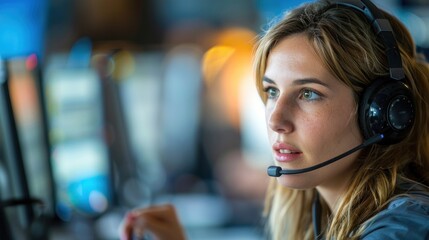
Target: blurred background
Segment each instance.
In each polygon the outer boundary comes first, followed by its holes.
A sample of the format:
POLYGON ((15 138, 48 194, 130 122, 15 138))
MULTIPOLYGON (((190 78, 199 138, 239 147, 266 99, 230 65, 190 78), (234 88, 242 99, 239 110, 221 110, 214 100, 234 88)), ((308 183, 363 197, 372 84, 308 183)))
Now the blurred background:
MULTIPOLYGON (((118 228, 125 213, 131 209, 166 203, 174 204, 189 238, 206 240, 217 239, 263 239, 263 220, 261 214, 267 182, 266 168, 271 162, 269 147, 265 134, 263 107, 253 85, 251 60, 254 40, 286 10, 305 2, 301 0, 217 0, 20 0, 0 0, 0 200, 0 235, 6 239, 118 239, 118 228)), ((376 0, 377 4, 400 18, 410 30, 420 51, 427 54, 429 47, 429 0, 376 0)))

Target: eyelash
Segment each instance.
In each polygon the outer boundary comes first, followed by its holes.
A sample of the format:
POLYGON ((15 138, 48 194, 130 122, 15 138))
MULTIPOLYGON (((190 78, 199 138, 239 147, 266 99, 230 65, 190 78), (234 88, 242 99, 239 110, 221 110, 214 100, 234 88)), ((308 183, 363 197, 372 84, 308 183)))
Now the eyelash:
POLYGON ((300 92, 300 98, 304 99, 304 97, 303 97, 306 91, 311 92, 309 93, 317 95, 316 99, 305 99, 308 101, 317 101, 321 100, 322 97, 321 94, 316 91, 313 91, 315 90, 304 88, 306 89, 302 89, 300 92))
MULTIPOLYGON (((270 90, 274 90, 278 92, 278 89, 276 89, 273 87, 265 87, 263 90, 265 94, 267 97, 267 99, 274 99, 275 97, 270 96, 270 90)), ((278 96, 278 93, 277 94, 278 96)))
MULTIPOLYGON (((322 96, 319 92, 313 90, 308 88, 304 88, 300 90, 299 95, 299 99, 305 100, 310 102, 314 101, 318 101, 321 100, 322 96), (306 99, 303 97, 306 92, 317 95, 317 98, 315 99, 306 99)), ((278 95, 278 89, 275 88, 270 86, 269 87, 265 87, 263 90, 267 97, 267 99, 275 99, 278 95), (276 96, 271 96, 270 93, 271 90, 275 90, 276 92, 276 96)))

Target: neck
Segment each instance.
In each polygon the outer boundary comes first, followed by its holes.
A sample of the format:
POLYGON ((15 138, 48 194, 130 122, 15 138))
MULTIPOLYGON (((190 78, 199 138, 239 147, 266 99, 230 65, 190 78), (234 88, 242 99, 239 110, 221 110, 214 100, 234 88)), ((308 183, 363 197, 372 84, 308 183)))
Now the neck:
POLYGON ((316 188, 320 195, 324 200, 326 202, 330 209, 333 214, 337 211, 340 198, 344 195, 346 191, 349 184, 349 177, 344 178, 344 176, 343 175, 340 182, 338 179, 332 179, 334 180, 329 182, 331 183, 325 183, 318 186, 316 188))

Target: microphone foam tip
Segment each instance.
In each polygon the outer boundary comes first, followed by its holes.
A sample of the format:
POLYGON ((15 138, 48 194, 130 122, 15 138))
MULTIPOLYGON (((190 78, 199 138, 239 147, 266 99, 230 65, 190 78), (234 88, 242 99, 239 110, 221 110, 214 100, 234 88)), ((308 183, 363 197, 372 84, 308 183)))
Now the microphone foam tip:
POLYGON ((280 170, 281 172, 282 168, 277 166, 269 166, 267 170, 267 174, 272 177, 277 177, 281 176, 280 170))

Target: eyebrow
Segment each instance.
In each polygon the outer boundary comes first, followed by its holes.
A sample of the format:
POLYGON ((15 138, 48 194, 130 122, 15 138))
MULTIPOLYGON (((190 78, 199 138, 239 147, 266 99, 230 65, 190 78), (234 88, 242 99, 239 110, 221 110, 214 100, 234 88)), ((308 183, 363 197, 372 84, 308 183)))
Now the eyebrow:
MULTIPOLYGON (((297 79, 293 81, 293 85, 301 85, 314 83, 315 84, 319 84, 323 86, 328 87, 328 85, 324 82, 316 78, 303 78, 301 79, 297 79)), ((269 78, 264 76, 262 80, 263 82, 272 83, 270 84, 275 84, 275 81, 269 78)))

